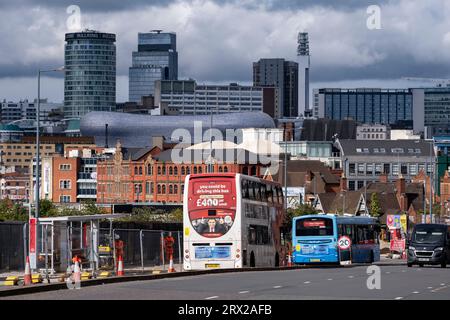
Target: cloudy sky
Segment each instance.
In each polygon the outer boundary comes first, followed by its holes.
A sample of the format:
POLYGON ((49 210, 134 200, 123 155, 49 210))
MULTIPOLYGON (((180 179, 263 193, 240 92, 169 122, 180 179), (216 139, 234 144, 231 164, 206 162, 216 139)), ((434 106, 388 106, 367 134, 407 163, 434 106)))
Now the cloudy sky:
MULTIPOLYGON (((84 0, 80 1, 50 0, 18 0, 12 1, 0 0, 0 11, 3 18, 0 22, 0 99, 15 100, 27 98, 32 100, 36 95, 36 73, 39 68, 56 67, 64 64, 64 34, 69 31, 67 22, 71 15, 66 11, 69 5, 78 5, 81 10, 81 27, 117 34, 117 101, 126 101, 128 97, 128 68, 131 63, 131 52, 137 48, 137 33, 158 29, 176 32, 179 57, 179 78, 195 78, 199 83, 212 82, 218 83, 237 82, 246 84, 252 81, 252 62, 262 58, 277 57, 296 60, 296 38, 299 31, 309 31, 311 58, 311 75, 312 87, 418 87, 426 82, 401 80, 403 77, 448 78, 450 74, 450 0, 333 0, 128 0, 84 0), (381 29, 369 29, 366 24, 373 21, 373 14, 367 12, 368 5, 379 5, 381 29)), ((63 101, 63 81, 61 75, 44 79, 42 85, 42 96, 54 101, 63 101)))

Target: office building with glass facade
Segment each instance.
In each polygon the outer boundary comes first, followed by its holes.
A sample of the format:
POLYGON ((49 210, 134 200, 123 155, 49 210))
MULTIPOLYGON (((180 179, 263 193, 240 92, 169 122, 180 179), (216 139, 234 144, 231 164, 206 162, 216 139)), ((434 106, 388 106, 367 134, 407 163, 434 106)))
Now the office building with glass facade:
POLYGON ((115 34, 87 30, 83 32, 69 33, 65 35, 66 44, 65 47, 65 71, 64 94, 64 116, 67 118, 78 118, 91 111, 113 111, 116 103, 116 48, 115 44, 116 38, 115 34))
POLYGON ((435 127, 445 127, 449 125, 450 121, 450 88, 426 88, 422 89, 413 89, 416 90, 424 90, 424 125, 428 127, 430 126, 435 127))
POLYGON ((176 80, 178 77, 178 54, 176 48, 176 33, 163 33, 159 30, 148 33, 138 33, 138 51, 132 52, 132 67, 129 68, 129 101, 140 103, 143 96, 154 95, 155 87, 155 81, 160 80, 176 80))
POLYGON ((277 88, 278 94, 276 108, 276 118, 289 117, 299 117, 298 102, 299 70, 299 65, 297 62, 287 61, 278 58, 276 59, 261 59, 257 62, 253 62, 253 85, 257 87, 273 87, 277 88))
POLYGON ((363 88, 359 89, 318 89, 314 90, 314 116, 320 118, 326 118, 338 120, 352 119, 360 123, 375 124, 383 124, 405 128, 412 129, 413 125, 413 113, 414 109, 413 102, 413 94, 411 89, 376 89, 363 88))

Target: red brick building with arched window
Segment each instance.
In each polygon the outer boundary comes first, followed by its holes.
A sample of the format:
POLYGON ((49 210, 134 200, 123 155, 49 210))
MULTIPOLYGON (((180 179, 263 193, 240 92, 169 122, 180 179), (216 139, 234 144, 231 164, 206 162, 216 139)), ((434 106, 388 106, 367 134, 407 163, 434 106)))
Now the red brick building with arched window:
MULTIPOLYGON (((107 160, 97 162, 97 203, 131 203, 135 202, 170 203, 182 203, 185 177, 189 174, 198 174, 208 172, 208 165, 203 160, 198 161, 177 163, 172 162, 172 149, 162 150, 158 147, 148 148, 123 148, 118 141, 114 156, 107 160)), ((257 161, 246 161, 250 159, 259 159, 257 155, 242 149, 236 149, 230 153, 213 150, 213 172, 227 172, 240 173, 258 176, 264 174, 264 167, 257 161), (228 157, 223 161, 225 153, 228 157)), ((185 155, 196 151, 184 149, 175 150, 185 155)))

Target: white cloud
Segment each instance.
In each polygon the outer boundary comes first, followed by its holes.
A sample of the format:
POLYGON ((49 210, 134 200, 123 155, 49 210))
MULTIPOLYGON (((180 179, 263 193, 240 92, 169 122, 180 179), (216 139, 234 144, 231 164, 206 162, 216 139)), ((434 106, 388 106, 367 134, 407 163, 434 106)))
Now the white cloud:
MULTIPOLYGON (((126 77, 131 61, 131 52, 137 48, 137 33, 157 29, 177 32, 179 59, 179 76, 191 77, 200 81, 222 81, 231 79, 242 82, 252 80, 252 62, 264 57, 281 57, 292 60, 296 60, 296 38, 299 31, 309 31, 312 64, 311 77, 330 78, 342 80, 366 77, 366 72, 371 72, 370 77, 383 78, 384 74, 400 77, 408 70, 429 73, 416 76, 434 76, 432 72, 442 73, 449 69, 450 21, 447 17, 450 13, 450 2, 445 0, 404 0, 392 1, 381 4, 381 30, 368 30, 366 26, 367 15, 366 8, 335 8, 319 5, 298 9, 267 10, 275 4, 269 0, 256 7, 255 0, 248 0, 244 3, 238 1, 222 4, 208 0, 176 1, 170 5, 157 7, 149 5, 122 11, 89 12, 81 7, 81 20, 84 27, 117 34, 117 49, 118 75, 126 77), (431 63, 435 68, 427 68, 431 63)), ((2 12, 8 19, 0 20, 0 37, 6 40, 1 43, 0 58, 0 76, 29 75, 34 74, 37 66, 59 66, 64 60, 64 36, 68 14, 63 7, 50 8, 46 7, 17 8, 7 7, 2 12)), ((0 87, 0 98, 9 91, 0 87)), ((120 87, 120 97, 128 89, 120 87)))

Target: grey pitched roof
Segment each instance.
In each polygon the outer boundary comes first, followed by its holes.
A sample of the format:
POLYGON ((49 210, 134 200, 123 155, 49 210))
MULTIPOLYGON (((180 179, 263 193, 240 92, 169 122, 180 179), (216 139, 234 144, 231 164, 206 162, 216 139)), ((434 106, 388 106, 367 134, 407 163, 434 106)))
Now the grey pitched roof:
MULTIPOLYGON (((270 160, 275 161, 279 159, 272 159, 265 156, 261 156, 244 149, 212 149, 212 158, 219 163, 255 164, 270 164, 270 160)), ((204 163, 204 160, 208 159, 209 155, 209 150, 195 149, 187 149, 176 148, 164 151, 154 156, 158 161, 190 163, 204 163)))
POLYGON ((133 161, 139 160, 141 158, 148 153, 154 148, 152 147, 150 148, 142 148, 137 150, 131 154, 131 157, 133 161))
POLYGON ((367 155, 404 157, 419 156, 430 156, 430 141, 420 140, 339 140, 335 143, 342 150, 342 156, 367 156, 367 155), (403 152, 396 152, 396 150, 403 150, 403 152))
MULTIPOLYGON (((339 178, 335 175, 331 173, 330 169, 322 162, 318 160, 289 160, 287 163, 287 178, 288 186, 302 186, 305 182, 305 176, 307 172, 312 172, 314 176, 320 177, 325 183, 330 184, 339 184, 340 182, 339 178), (293 185, 289 185, 290 182, 293 185)), ((281 183, 284 183, 284 162, 281 162, 279 171, 273 178, 281 183)))
POLYGON ((346 213, 355 214, 358 208, 358 205, 361 198, 361 191, 347 191, 343 193, 326 193, 318 194, 319 200, 322 206, 323 211, 326 213, 336 213, 338 212, 342 213, 343 207, 345 212, 346 213))

